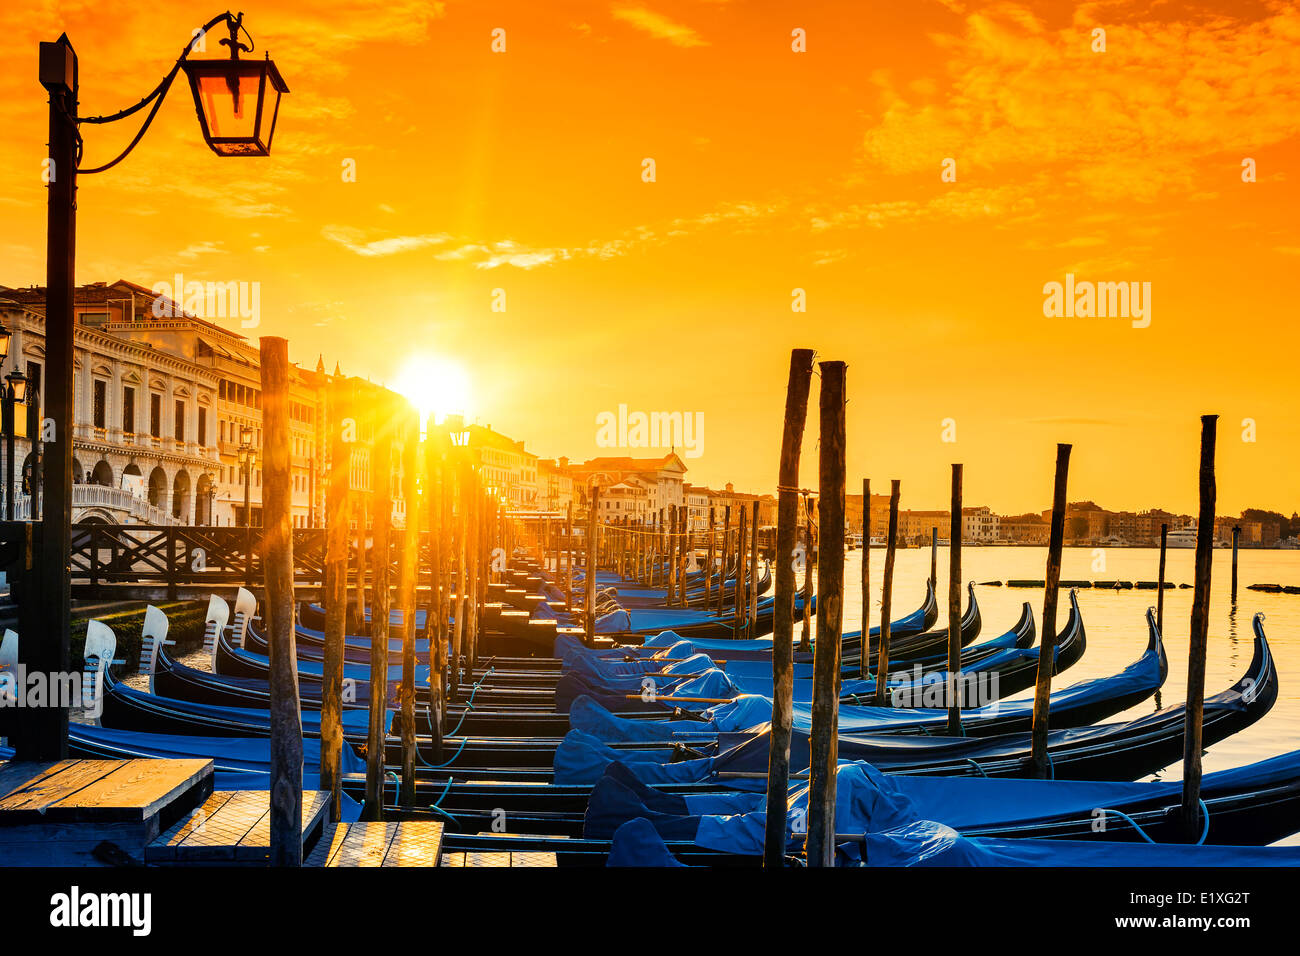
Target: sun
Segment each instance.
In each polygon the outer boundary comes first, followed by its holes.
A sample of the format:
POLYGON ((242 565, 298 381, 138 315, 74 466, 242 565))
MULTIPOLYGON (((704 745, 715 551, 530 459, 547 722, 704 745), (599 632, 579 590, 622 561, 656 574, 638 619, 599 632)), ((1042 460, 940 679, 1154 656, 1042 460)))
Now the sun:
POLYGON ((466 414, 469 408, 471 391, 469 377, 460 365, 443 357, 424 355, 416 355, 409 358, 398 374, 393 389, 405 396, 417 407, 423 421, 432 415, 442 418, 449 414, 466 414))

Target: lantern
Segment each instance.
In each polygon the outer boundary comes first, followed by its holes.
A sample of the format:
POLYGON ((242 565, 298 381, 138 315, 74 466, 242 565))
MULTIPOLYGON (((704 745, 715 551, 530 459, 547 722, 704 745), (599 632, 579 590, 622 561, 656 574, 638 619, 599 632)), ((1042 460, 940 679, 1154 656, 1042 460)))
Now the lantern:
POLYGON ((266 156, 270 151, 281 94, 289 91, 272 60, 242 60, 233 56, 227 59, 185 60, 183 66, 189 79, 204 139, 218 156, 266 156))

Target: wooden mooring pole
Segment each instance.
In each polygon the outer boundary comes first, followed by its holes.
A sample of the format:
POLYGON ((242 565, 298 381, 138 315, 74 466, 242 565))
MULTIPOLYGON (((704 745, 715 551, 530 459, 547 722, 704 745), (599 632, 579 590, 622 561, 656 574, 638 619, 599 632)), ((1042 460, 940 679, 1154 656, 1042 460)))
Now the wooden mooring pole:
POLYGON ((355 428, 348 399, 349 387, 337 378, 329 384, 327 392, 327 414, 330 430, 330 467, 327 486, 326 555, 324 574, 325 637, 322 687, 320 769, 321 787, 331 793, 330 818, 333 823, 341 820, 341 767, 343 736, 341 719, 344 648, 348 622, 348 589, 347 585, 350 494, 351 438, 355 428))
POLYGON ((742 503, 738 508, 738 519, 736 575, 735 602, 733 610, 733 637, 740 637, 746 621, 747 574, 748 566, 746 551, 747 523, 748 510, 742 503))
POLYGON ((1072 445, 1062 443, 1057 446, 1052 514, 1046 570, 1042 633, 1036 681, 1032 727, 1032 765, 1035 776, 1046 779, 1051 773, 1047 749, 1049 722, 1051 680, 1055 666, 1056 621, 1067 496, 1068 468, 1072 445))
POLYGON ((721 545, 722 561, 716 607, 716 615, 721 616, 724 611, 730 560, 731 560, 730 541, 731 505, 724 506, 724 514, 721 545))
MULTIPOLYGON (((367 769, 363 820, 383 820, 383 800, 385 781, 386 714, 388 697, 387 681, 390 608, 390 531, 392 508, 392 454, 393 438, 390 408, 376 409, 374 436, 370 451, 371 472, 374 492, 373 562, 373 599, 371 608, 369 669, 370 681, 367 745, 367 769)), ((368 401, 381 401, 370 394, 368 401)))
POLYGON ((447 590, 444 581, 447 565, 446 532, 445 447, 443 435, 435 428, 434 416, 430 415, 427 426, 426 459, 427 477, 430 495, 429 508, 429 528, 431 596, 425 630, 429 646, 429 689, 430 729, 435 762, 442 763, 442 729, 445 712, 447 590))
MULTIPOLYGON (((949 736, 962 736, 960 691, 961 685, 960 657, 962 644, 961 635, 962 572, 961 568, 962 504, 963 465, 955 462, 952 466, 952 478, 950 519, 950 570, 948 604, 948 723, 947 732, 949 736)), ((938 551, 932 551, 932 575, 934 572, 933 557, 938 551)))
POLYGON ((590 488, 588 507, 586 539, 586 558, 584 578, 584 637, 589 646, 595 638, 595 611, 596 567, 598 527, 599 485, 594 482, 590 488))
POLYGON ((402 753, 402 780, 398 803, 404 807, 413 807, 416 796, 416 729, 415 722, 416 602, 421 516, 420 502, 417 493, 417 476, 419 472, 420 429, 418 416, 411 409, 404 409, 401 418, 406 426, 402 451, 402 489, 405 506, 405 526, 401 541, 399 587, 399 599, 402 609, 402 668, 400 694, 402 753))
POLYGON ((467 471, 466 516, 466 552, 467 558, 466 645, 467 673, 472 674, 478 659, 478 607, 479 579, 481 572, 481 539, 483 502, 480 487, 478 461, 472 461, 467 471))
POLYGON ((1187 840, 1195 842, 1202 828, 1200 797, 1202 770, 1202 729, 1212 566, 1212 554, 1216 501, 1215 456, 1218 415, 1203 415, 1199 472, 1199 506, 1192 608, 1190 621, 1188 675, 1185 716, 1183 770, 1182 816, 1187 840))
POLYGON ((1164 597, 1166 570, 1166 562, 1168 523, 1161 523, 1160 548, 1158 570, 1157 623, 1157 628, 1163 637, 1164 632, 1163 621, 1164 597))
POLYGON ((573 503, 571 499, 567 504, 566 513, 565 540, 565 567, 564 584, 566 608, 571 614, 573 609, 573 564, 574 560, 573 527, 573 503))
POLYGON ((751 504, 750 553, 750 575, 747 599, 747 636, 753 638, 757 636, 757 623, 759 544, 759 503, 756 497, 751 504))
POLYGON ((791 356, 779 467, 777 544, 774 562, 773 677, 774 696, 769 746, 764 853, 764 867, 779 868, 783 866, 787 841, 789 766, 793 721, 793 645, 795 582, 794 558, 797 538, 799 465, 814 358, 813 349, 795 349, 791 356))
POLYGON ((816 547, 814 537, 814 511, 816 504, 811 495, 804 494, 805 510, 805 542, 803 599, 801 630, 799 651, 805 653, 811 649, 811 617, 815 561, 816 547))
POLYGON ((845 391, 846 365, 842 362, 821 362, 819 488, 821 540, 818 552, 817 640, 815 646, 810 745, 810 780, 807 849, 808 865, 829 868, 835 864, 835 823, 840 664, 842 624, 844 548, 844 516, 846 485, 846 420, 845 391))
POLYGON ((270 694, 270 865, 275 866, 300 866, 302 862, 302 806, 303 744, 296 656, 294 600, 294 574, 291 475, 292 438, 290 434, 288 392, 290 374, 286 339, 275 337, 260 338, 260 375, 263 394, 264 481, 263 531, 265 546, 264 583, 269 622, 270 694))
MULTIPOLYGON (((352 634, 367 634, 366 610, 368 606, 367 595, 368 537, 368 520, 369 506, 367 490, 364 485, 357 498, 355 577, 351 607, 353 620, 348 632, 352 634)), ((358 427, 363 413, 358 413, 357 417, 358 427)))
POLYGON ((706 559, 704 585, 704 602, 703 606, 706 611, 711 605, 715 559, 715 538, 716 524, 714 507, 710 506, 708 512, 708 536, 706 544, 706 559))
MULTIPOLYGON (((880 630, 878 646, 875 691, 875 706, 887 706, 887 681, 889 669, 892 605, 892 589, 896 552, 901 481, 895 478, 891 483, 887 542, 882 587, 882 604, 880 630)), ((869 657, 869 630, 863 629, 861 641, 861 654, 869 657)))
POLYGON ((930 586, 937 590, 937 526, 933 526, 931 537, 931 558, 930 581, 930 586))
POLYGON ((870 478, 864 478, 862 483, 863 505, 863 522, 861 560, 861 624, 862 644, 859 657, 859 679, 866 679, 870 672, 870 663, 868 649, 870 626, 870 508, 870 478))
POLYGON ((468 468, 463 448, 458 448, 456 461, 453 470, 455 477, 455 499, 453 560, 454 566, 454 597, 452 607, 453 621, 451 667, 451 696, 455 697, 459 690, 464 665, 465 645, 467 631, 466 620, 468 612, 467 591, 467 552, 466 548, 467 518, 466 513, 469 483, 467 479, 468 468))
POLYGON ((1230 595, 1231 601, 1235 606, 1237 601, 1238 591, 1238 565, 1240 534, 1241 530, 1240 526, 1233 526, 1232 531, 1231 581, 1230 595))

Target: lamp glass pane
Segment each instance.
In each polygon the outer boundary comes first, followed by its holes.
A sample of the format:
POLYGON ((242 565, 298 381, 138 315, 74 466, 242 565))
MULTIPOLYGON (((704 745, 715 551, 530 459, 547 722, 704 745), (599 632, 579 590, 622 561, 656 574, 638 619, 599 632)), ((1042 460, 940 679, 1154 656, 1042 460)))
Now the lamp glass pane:
POLYGON ((233 138, 252 139, 257 133, 258 107, 260 88, 264 75, 261 67, 257 62, 241 63, 233 62, 225 66, 224 75, 205 75, 196 77, 197 93, 211 136, 217 139, 233 138))

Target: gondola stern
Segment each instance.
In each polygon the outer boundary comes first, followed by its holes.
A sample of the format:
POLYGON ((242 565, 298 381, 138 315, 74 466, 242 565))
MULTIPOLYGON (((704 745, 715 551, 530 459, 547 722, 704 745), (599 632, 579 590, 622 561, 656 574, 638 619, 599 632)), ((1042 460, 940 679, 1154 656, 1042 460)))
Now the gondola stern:
POLYGON ((1160 681, 1162 686, 1168 675, 1168 660, 1163 641, 1163 636, 1159 628, 1154 607, 1148 607, 1146 614, 1149 634, 1147 652, 1154 652, 1158 654, 1160 666, 1160 681))
POLYGON ((1012 630, 1019 635, 1014 646, 1019 649, 1027 649, 1033 647, 1037 639, 1036 623, 1031 605, 1028 601, 1022 603, 1022 613, 1020 619, 1012 630))

